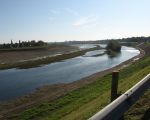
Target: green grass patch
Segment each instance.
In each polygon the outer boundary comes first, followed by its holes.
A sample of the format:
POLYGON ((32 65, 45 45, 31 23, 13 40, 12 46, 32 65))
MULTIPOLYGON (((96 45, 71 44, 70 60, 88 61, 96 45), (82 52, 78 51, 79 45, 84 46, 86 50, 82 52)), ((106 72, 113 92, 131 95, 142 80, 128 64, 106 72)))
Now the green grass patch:
MULTIPOLYGON (((20 113, 14 113, 7 119, 18 120, 30 120, 28 119, 44 120, 86 120, 105 106, 110 102, 110 94, 111 78, 111 74, 108 74, 94 82, 83 87, 73 91, 64 96, 53 101, 47 102, 43 102, 45 103, 30 108, 20 112, 20 113)), ((146 57, 121 70, 120 72, 119 87, 119 91, 124 92, 130 88, 139 81, 146 75, 150 72, 150 64, 149 66, 150 61, 150 57, 146 57)))

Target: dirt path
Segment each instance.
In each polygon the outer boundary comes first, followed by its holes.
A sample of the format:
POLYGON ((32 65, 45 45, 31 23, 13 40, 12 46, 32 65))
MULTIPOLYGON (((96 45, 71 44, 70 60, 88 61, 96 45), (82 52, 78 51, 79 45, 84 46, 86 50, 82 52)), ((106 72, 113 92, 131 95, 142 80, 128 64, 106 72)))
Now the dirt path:
POLYGON ((144 50, 138 47, 139 51, 140 49, 140 54, 118 65, 112 68, 99 72, 87 77, 77 81, 70 83, 66 84, 62 84, 48 85, 38 89, 32 93, 25 96, 17 99, 18 100, 8 102, 0 103, 0 113, 1 117, 6 116, 11 113, 14 112, 16 112, 24 109, 35 105, 38 104, 42 103, 44 101, 50 101, 62 96, 66 94, 71 91, 86 85, 109 73, 110 73, 115 70, 119 70, 129 65, 133 62, 140 58, 142 58, 145 54, 144 50))

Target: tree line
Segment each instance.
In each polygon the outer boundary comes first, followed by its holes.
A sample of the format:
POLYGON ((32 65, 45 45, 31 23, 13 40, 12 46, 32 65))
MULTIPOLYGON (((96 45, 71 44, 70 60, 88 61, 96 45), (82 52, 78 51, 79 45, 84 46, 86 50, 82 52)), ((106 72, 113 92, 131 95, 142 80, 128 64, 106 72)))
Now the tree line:
POLYGON ((36 42, 35 40, 29 41, 21 41, 20 39, 18 43, 14 43, 11 39, 11 43, 7 43, 6 45, 6 43, 2 44, 0 44, 0 49, 4 49, 17 48, 31 47, 40 47, 48 45, 46 44, 48 43, 41 41, 43 40, 40 40, 36 42))
POLYGON ((146 42, 150 42, 150 36, 148 37, 131 37, 127 38, 115 39, 111 39, 101 40, 98 42, 106 44, 110 41, 114 41, 113 40, 120 42, 126 42, 131 43, 129 42, 133 43, 137 43, 146 42))

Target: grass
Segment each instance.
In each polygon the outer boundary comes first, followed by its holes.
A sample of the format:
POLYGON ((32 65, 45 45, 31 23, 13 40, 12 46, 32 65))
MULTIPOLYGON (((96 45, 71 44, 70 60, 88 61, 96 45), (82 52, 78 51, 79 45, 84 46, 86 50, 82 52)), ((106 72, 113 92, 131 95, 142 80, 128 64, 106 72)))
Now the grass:
MULTIPOLYGON (((10 115, 7 119, 12 120, 31 120, 29 119, 43 120, 86 120, 105 106, 110 103, 110 92, 111 78, 111 74, 108 74, 94 82, 83 87, 73 91, 64 96, 57 99, 53 101, 47 102, 43 102, 43 103, 19 112, 20 113, 14 113, 10 115)), ((120 71, 119 87, 119 91, 124 92, 130 88, 139 81, 150 72, 150 57, 146 57, 121 70, 120 71)))
POLYGON ((100 49, 99 45, 98 47, 97 45, 96 47, 87 49, 85 50, 78 51, 64 54, 51 57, 48 57, 44 58, 31 61, 18 62, 14 63, 4 64, 0 64, 0 69, 7 69, 14 68, 25 69, 35 67, 37 67, 44 64, 49 64, 49 63, 61 61, 66 59, 73 58, 79 56, 84 55, 86 52, 100 49))

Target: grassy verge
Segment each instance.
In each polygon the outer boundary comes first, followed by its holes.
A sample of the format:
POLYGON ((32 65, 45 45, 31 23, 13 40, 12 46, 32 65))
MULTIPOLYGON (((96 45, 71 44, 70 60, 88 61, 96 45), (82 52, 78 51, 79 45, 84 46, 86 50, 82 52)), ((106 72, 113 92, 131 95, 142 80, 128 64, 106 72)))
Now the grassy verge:
MULTIPOLYGON (((23 110, 18 113, 13 113, 6 119, 17 120, 30 120, 28 119, 44 120, 86 120, 109 103, 110 101, 110 92, 111 78, 111 74, 108 74, 94 82, 90 84, 78 89, 73 91, 62 97, 57 99, 54 101, 47 102, 43 102, 43 103, 30 108, 25 110, 23 110)), ((135 84, 150 72, 150 57, 146 57, 121 70, 120 71, 119 87, 119 91, 124 92, 135 84)))
POLYGON ((26 69, 28 68, 37 67, 44 64, 49 64, 49 63, 61 61, 66 59, 73 58, 79 56, 84 55, 86 52, 100 49, 99 45, 98 47, 97 45, 96 47, 84 50, 73 52, 65 54, 55 56, 51 57, 48 57, 44 58, 31 61, 31 60, 29 61, 19 62, 7 64, 0 64, 0 69, 6 69, 13 68, 26 69))

